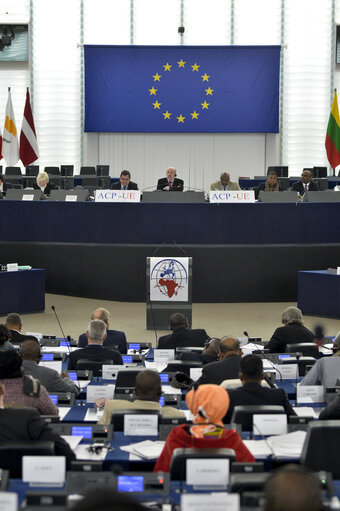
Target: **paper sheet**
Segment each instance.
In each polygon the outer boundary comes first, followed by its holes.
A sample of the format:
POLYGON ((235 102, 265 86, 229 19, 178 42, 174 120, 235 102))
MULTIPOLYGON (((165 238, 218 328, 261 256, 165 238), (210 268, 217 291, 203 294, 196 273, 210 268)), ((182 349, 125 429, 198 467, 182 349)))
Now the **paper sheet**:
POLYGON ((293 409, 298 416, 301 417, 312 417, 315 419, 319 418, 318 417, 318 415, 315 411, 314 408, 305 406, 300 406, 298 407, 293 407, 293 409))
POLYGON ((162 392, 165 394, 176 394, 181 395, 181 389, 177 389, 173 387, 170 385, 162 385, 162 392))
POLYGON ((144 440, 146 441, 139 442, 124 446, 120 446, 120 449, 125 452, 127 452, 131 455, 137 456, 137 459, 157 459, 160 455, 162 451, 166 441, 158 441, 144 440))
POLYGON ((60 420, 62 421, 66 416, 67 414, 71 409, 71 407, 58 407, 60 420))
POLYGON ((84 420, 84 422, 98 422, 98 421, 101 417, 103 414, 103 410, 101 410, 94 408, 88 408, 84 420))
POLYGON ((273 454, 270 448, 264 440, 244 440, 244 442, 243 442, 256 459, 264 459, 273 454))
POLYGON ((83 436, 61 435, 61 439, 62 437, 69 445, 73 451, 76 449, 76 448, 80 443, 83 438, 83 436))

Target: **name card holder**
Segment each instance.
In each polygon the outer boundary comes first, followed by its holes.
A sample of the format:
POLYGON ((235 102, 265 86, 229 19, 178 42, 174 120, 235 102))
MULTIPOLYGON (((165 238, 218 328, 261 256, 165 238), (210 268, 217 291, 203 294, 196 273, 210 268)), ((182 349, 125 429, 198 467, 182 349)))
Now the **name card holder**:
POLYGON ((66 461, 65 456, 23 456, 22 461, 22 478, 23 482, 28 482, 32 486, 41 486, 45 485, 52 486, 63 486, 65 479, 66 461))
POLYGON ((299 376, 298 364, 279 364, 275 366, 276 368, 276 379, 280 381, 281 379, 284 380, 297 380, 299 376))
POLYGON ((88 385, 86 388, 86 399, 87 403, 93 403, 98 399, 102 398, 109 399, 113 399, 113 397, 115 386, 113 385, 104 385, 100 386, 94 385, 88 385))
POLYGON ((18 263, 8 263, 7 266, 7 270, 8 272, 13 271, 18 271, 18 263))
POLYGON ((234 494, 229 494, 222 492, 216 492, 214 493, 191 493, 181 495, 181 511, 206 511, 207 509, 210 511, 240 511, 240 495, 236 493, 234 494))
POLYGON ((0 511, 17 511, 18 509, 18 495, 17 493, 7 492, 0 492, 0 511))
POLYGON ((186 483, 193 486, 196 489, 227 489, 229 484, 230 470, 230 460, 226 459, 210 458, 204 458, 198 459, 186 459, 186 483))
POLYGON ((129 436, 158 436, 158 415, 154 414, 125 414, 124 417, 124 435, 129 436))
POLYGON ((23 194, 22 197, 22 201, 33 201, 34 199, 34 195, 32 194, 23 194))
POLYGON ((287 433, 287 414, 253 414, 253 434, 262 436, 269 435, 278 435, 287 433))
POLYGON ((175 358, 175 350, 173 349, 154 349, 154 362, 156 365, 160 365, 168 362, 169 361, 173 361, 175 358))
POLYGON ((128 203, 135 202, 133 203, 140 202, 141 192, 138 190, 115 190, 108 189, 104 190, 95 190, 95 202, 124 202, 128 203))
POLYGON ((103 365, 102 368, 102 379, 105 380, 116 380, 119 370, 121 370, 123 366, 121 365, 103 365))
POLYGON ((78 195, 66 195, 65 197, 65 201, 68 202, 76 202, 78 197, 76 196, 78 195))
POLYGON ((324 391, 324 387, 321 385, 298 385, 296 390, 297 390, 297 404, 316 403, 323 403, 325 400, 324 391))
POLYGON ((210 203, 255 203, 255 195, 253 190, 249 190, 245 191, 243 190, 231 191, 225 190, 227 191, 210 191, 209 194, 210 203))

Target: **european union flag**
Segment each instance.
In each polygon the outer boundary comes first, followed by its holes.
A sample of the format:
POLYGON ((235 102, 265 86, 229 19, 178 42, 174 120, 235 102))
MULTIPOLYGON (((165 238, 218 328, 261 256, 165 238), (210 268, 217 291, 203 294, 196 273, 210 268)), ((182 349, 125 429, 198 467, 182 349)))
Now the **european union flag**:
POLYGON ((213 47, 191 46, 99 46, 85 45, 85 131, 92 132, 279 132, 279 92, 280 46, 225 46, 213 47))

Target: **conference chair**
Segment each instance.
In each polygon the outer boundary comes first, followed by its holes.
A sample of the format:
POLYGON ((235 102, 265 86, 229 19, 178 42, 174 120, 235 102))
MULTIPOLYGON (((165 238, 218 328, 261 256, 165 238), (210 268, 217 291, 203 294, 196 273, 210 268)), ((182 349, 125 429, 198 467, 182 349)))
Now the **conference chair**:
POLYGON ((97 165, 96 168, 96 172, 97 176, 109 176, 109 165, 97 165))
POLYGON ((21 168, 20 167, 12 166, 7 166, 5 170, 5 176, 22 176, 21 168))
POLYGON ((110 176, 101 176, 103 177, 99 177, 98 180, 99 184, 102 189, 109 189, 111 184, 111 181, 110 176))
POLYGON ((134 390, 136 382, 136 378, 138 374, 143 371, 147 369, 143 367, 137 368, 125 368, 122 365, 122 369, 118 371, 116 382, 115 390, 115 394, 131 394, 134 390))
POLYGON ((60 170, 58 166, 46 166, 44 169, 45 172, 49 175, 60 175, 60 170))
POLYGON ((143 409, 137 408, 135 409, 122 409, 113 411, 111 419, 111 423, 114 431, 124 431, 124 417, 130 415, 157 415, 157 427, 158 431, 161 417, 161 413, 157 410, 143 409))
POLYGON ((94 166, 81 166, 80 171, 80 175, 96 175, 96 170, 94 166))
POLYGON ((89 187, 99 187, 99 181, 97 177, 96 176, 94 177, 87 177, 82 179, 82 185, 84 188, 89 187))
POLYGON ((182 372, 186 374, 186 375, 190 377, 190 368, 202 368, 203 366, 201 362, 189 361, 183 361, 177 360, 175 361, 169 361, 167 367, 161 372, 171 373, 182 372))
POLYGON ((30 165, 26 166, 26 176, 33 176, 33 177, 38 175, 39 171, 39 165, 30 165))
POLYGON ((29 442, 8 442, 5 444, 0 445, 0 467, 9 470, 11 478, 22 478, 22 456, 54 456, 55 450, 54 442, 37 442, 31 441, 29 442))
POLYGON ((79 359, 76 366, 76 370, 89 370, 93 372, 93 376, 97 376, 97 377, 102 375, 102 366, 105 365, 112 365, 112 360, 109 359, 100 361, 95 361, 87 359, 79 359))
POLYGON ((325 166, 313 166, 313 176, 316 178, 327 178, 327 167, 325 166))
POLYGON ((60 172, 62 176, 72 177, 74 172, 74 165, 61 165, 60 168, 60 172))
POLYGON ((186 481, 186 467, 188 459, 197 459, 202 460, 202 465, 204 465, 204 459, 225 459, 231 462, 236 461, 235 451, 233 449, 221 448, 177 448, 173 451, 170 468, 170 480, 177 480, 186 481))
MULTIPOLYGON (((275 405, 241 405, 235 406, 232 414, 231 423, 241 424, 242 431, 253 431, 253 415, 260 414, 284 414, 286 413, 283 406, 275 405)), ((255 431, 254 434, 260 434, 260 432, 255 431)))
POLYGON ((312 357, 318 359, 320 356, 319 350, 317 345, 313 342, 305 342, 303 343, 287 344, 286 348, 286 352, 289 353, 300 353, 304 356, 308 357, 312 357))
POLYGON ((307 370, 307 366, 311 366, 315 364, 316 360, 314 357, 311 357, 304 356, 297 358, 293 357, 285 359, 282 359, 280 362, 283 364, 298 364, 298 368, 299 376, 301 377, 306 375, 307 370))
POLYGON ((334 479, 340 479, 340 465, 339 461, 340 457, 340 420, 326 420, 324 421, 317 421, 311 422, 303 445, 301 457, 301 464, 306 467, 315 471, 324 470, 332 473, 334 479))

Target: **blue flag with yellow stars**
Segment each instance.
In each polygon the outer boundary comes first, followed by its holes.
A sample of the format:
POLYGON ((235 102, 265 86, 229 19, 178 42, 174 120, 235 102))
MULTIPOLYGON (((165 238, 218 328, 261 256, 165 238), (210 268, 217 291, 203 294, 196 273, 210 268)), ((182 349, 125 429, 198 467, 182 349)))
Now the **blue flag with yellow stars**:
POLYGON ((194 132, 279 132, 279 92, 280 46, 211 46, 99 46, 85 45, 85 132, 171 132, 175 133, 194 132))

